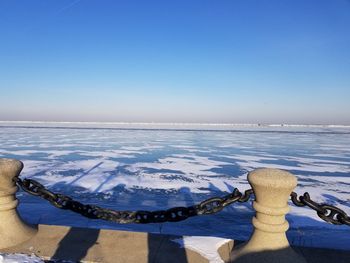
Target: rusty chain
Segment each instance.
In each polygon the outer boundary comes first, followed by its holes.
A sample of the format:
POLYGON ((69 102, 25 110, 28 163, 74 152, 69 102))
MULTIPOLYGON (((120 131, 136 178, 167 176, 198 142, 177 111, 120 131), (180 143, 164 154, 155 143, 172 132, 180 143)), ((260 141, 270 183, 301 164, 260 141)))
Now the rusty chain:
MULTIPOLYGON (((22 179, 15 177, 14 182, 26 192, 32 195, 40 197, 48 201, 54 206, 61 209, 70 210, 92 219, 99 219, 121 223, 132 223, 143 224, 152 223, 175 222, 186 220, 187 218, 199 215, 204 215, 213 214, 221 211, 227 206, 237 202, 243 203, 248 201, 253 193, 252 189, 247 190, 242 194, 236 187, 233 192, 222 197, 216 197, 210 198, 193 206, 185 207, 174 207, 166 210, 148 211, 139 210, 137 211, 121 211, 102 208, 95 205, 83 204, 75 200, 68 196, 50 191, 38 182, 32 179, 22 179)), ((306 206, 316 211, 318 216, 326 222, 337 225, 346 225, 350 226, 350 217, 341 209, 331 205, 325 204, 320 204, 312 200, 308 192, 298 197, 297 193, 293 192, 290 194, 292 202, 297 206, 302 207, 306 206)))
POLYGON ((291 199, 294 204, 299 207, 302 207, 307 206, 312 209, 316 211, 318 216, 325 221, 332 224, 339 225, 346 225, 350 226, 350 217, 341 209, 331 205, 325 204, 320 204, 312 200, 308 192, 306 192, 302 195, 298 197, 297 193, 293 192, 291 194, 291 199))
POLYGON ((222 197, 216 197, 208 199, 198 204, 187 207, 174 207, 166 210, 148 211, 138 210, 140 211, 120 211, 103 208, 93 205, 86 205, 74 200, 68 196, 52 192, 47 189, 40 183, 32 179, 21 179, 16 177, 14 182, 26 192, 32 195, 40 197, 48 201, 57 208, 70 210, 92 219, 99 219, 116 222, 117 223, 132 223, 143 224, 152 223, 175 222, 182 221, 192 216, 213 214, 221 211, 222 209, 231 204, 237 202, 243 203, 248 201, 253 193, 253 189, 246 190, 243 194, 236 188, 233 192, 222 197))

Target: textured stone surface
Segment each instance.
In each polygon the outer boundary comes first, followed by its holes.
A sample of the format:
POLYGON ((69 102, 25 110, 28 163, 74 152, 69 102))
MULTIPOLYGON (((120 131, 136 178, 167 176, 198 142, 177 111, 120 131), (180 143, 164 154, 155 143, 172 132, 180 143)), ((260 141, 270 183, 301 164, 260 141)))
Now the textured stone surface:
POLYGON ((285 233, 288 229, 289 225, 285 218, 286 213, 290 210, 287 203, 291 193, 297 184, 297 180, 295 176, 288 172, 276 169, 258 169, 248 174, 248 180, 252 187, 256 198, 252 207, 256 210, 256 214, 252 221, 254 226, 254 231, 249 241, 240 247, 235 248, 232 252, 231 261, 236 262, 288 262, 301 263, 306 261, 290 247, 285 233))
MULTIPOLYGON (((73 228, 62 226, 57 226, 39 225, 39 229, 38 234, 28 241, 15 247, 0 250, 2 253, 18 253, 33 254, 48 259, 54 259, 78 261, 113 263, 118 262, 136 262, 140 263, 145 262, 165 262, 172 263, 185 262, 208 263, 208 260, 199 254, 188 249, 179 248, 179 245, 170 240, 180 237, 176 236, 160 235, 147 233, 119 231, 99 229, 73 228)), ((227 248, 225 252, 229 253, 227 248)), ((229 258, 227 253, 226 258, 229 258)))
POLYGON ((19 174, 23 168, 23 163, 19 161, 11 159, 0 159, 0 228, 0 232, 1 236, 0 241, 0 249, 16 245, 21 243, 31 238, 37 231, 36 227, 30 226, 24 223, 17 212, 16 208, 18 204, 18 201, 15 196, 17 189, 13 180, 14 177, 19 175, 19 174))

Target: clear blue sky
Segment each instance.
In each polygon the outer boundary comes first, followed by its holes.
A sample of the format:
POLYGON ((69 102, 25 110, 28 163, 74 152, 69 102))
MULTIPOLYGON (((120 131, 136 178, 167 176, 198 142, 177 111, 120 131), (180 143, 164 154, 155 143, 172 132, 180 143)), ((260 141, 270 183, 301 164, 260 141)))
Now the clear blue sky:
POLYGON ((293 0, 287 1, 211 0, 141 1, 67 0, 34 0, 28 1, 0 0, 0 120, 100 121, 185 122, 270 123, 350 124, 350 1, 342 0, 293 0))

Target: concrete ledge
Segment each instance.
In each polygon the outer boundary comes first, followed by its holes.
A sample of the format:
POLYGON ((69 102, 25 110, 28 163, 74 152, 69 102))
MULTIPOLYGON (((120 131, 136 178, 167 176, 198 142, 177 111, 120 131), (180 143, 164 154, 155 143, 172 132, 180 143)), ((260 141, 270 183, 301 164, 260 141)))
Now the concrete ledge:
MULTIPOLYGON (((208 260, 199 254, 191 250, 182 248, 177 244, 170 240, 179 238, 179 236, 162 235, 156 234, 98 229, 74 228, 62 226, 39 225, 39 229, 38 234, 28 241, 17 246, 1 250, 2 253, 17 253, 34 254, 45 259, 56 259, 63 260, 112 263, 119 262, 156 262, 179 263, 183 262, 208 263, 208 260)), ((230 247, 224 246, 222 254, 228 259, 230 251, 230 247)))
POLYGON ((308 263, 328 263, 332 262, 341 263, 349 263, 350 261, 350 243, 349 245, 349 250, 337 250, 320 248, 298 247, 293 247, 296 252, 300 254, 305 258, 308 263))
MULTIPOLYGON (((15 253, 34 254, 45 259, 50 259, 69 260, 77 262, 94 262, 113 263, 117 262, 158 263, 209 263, 208 259, 196 252, 189 249, 180 248, 180 246, 171 240, 181 238, 181 236, 163 235, 138 232, 132 232, 113 230, 97 229, 77 228, 62 226, 39 225, 39 229, 38 234, 31 239, 17 246, 0 250, 1 253, 15 253)), ((320 248, 292 247, 296 252, 304 257, 308 263, 327 263, 331 262, 344 263, 350 263, 350 251, 325 249, 320 248)), ((259 253, 254 253, 233 262, 239 263, 242 262, 262 262, 255 259, 268 257, 279 258, 280 254, 285 254, 284 250, 278 250, 274 251, 266 251, 259 253)), ((224 262, 230 262, 230 254, 234 246, 239 246, 242 242, 233 240, 219 247, 218 252, 224 262)))

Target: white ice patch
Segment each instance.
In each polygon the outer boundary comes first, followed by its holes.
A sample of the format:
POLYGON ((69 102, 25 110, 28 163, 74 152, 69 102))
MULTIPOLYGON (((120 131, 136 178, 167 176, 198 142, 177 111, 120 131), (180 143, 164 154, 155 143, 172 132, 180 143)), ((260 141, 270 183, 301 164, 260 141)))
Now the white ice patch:
POLYGON ((73 175, 69 176, 62 176, 58 173, 53 173, 49 171, 44 175, 39 178, 45 180, 47 185, 53 185, 59 182, 63 182, 71 185, 78 186, 82 187, 91 191, 91 192, 95 192, 103 182, 104 183, 109 176, 110 178, 110 173, 114 171, 118 165, 118 162, 102 159, 88 159, 90 160, 73 161, 61 164, 59 167, 59 171, 67 171, 77 169, 82 169, 83 171, 73 175))
POLYGON ((146 150, 147 151, 157 149, 162 149, 163 147, 159 145, 154 145, 146 144, 142 146, 125 146, 121 147, 121 150, 124 150, 132 152, 138 152, 142 151, 141 152, 146 150))
POLYGON ((136 156, 136 154, 144 154, 148 153, 144 151, 140 151, 122 150, 108 150, 104 151, 85 151, 78 153, 82 156, 91 157, 110 158, 135 158, 136 156))
POLYGON ((16 254, 0 254, 0 263, 44 263, 44 260, 43 260, 39 258, 34 255, 16 254))
POLYGON ((249 170, 249 171, 254 169, 261 168, 273 168, 287 170, 301 171, 308 172, 316 172, 320 173, 325 172, 330 172, 337 173, 335 172, 344 173, 350 173, 350 166, 346 165, 328 163, 310 164, 302 163, 296 166, 283 165, 279 164, 267 163, 262 163, 258 161, 254 161, 246 160, 248 161, 243 161, 235 162, 244 169, 249 170))
POLYGON ((220 168, 220 165, 228 165, 231 163, 210 160, 208 157, 204 157, 193 155, 173 155, 173 156, 160 159, 156 162, 150 163, 151 162, 143 163, 136 163, 129 167, 131 171, 139 171, 143 169, 143 168, 160 169, 179 171, 184 174, 188 175, 207 176, 214 176, 218 174, 209 170, 216 168, 220 168))
POLYGON ((197 236, 184 236, 183 238, 173 239, 172 241, 179 244, 181 248, 184 248, 192 250, 198 253, 207 259, 211 263, 222 263, 224 262, 221 258, 218 252, 218 249, 223 245, 231 241, 230 239, 219 238, 215 237, 197 236))
POLYGON ((218 173, 211 171, 214 168, 219 168, 223 165, 231 165, 227 162, 217 161, 212 160, 207 157, 197 156, 193 154, 182 155, 178 154, 175 154, 171 156, 157 160, 159 162, 136 163, 129 166, 125 169, 138 176, 134 177, 122 177, 118 178, 118 182, 131 186, 132 184, 143 187, 152 188, 158 188, 161 186, 162 189, 179 189, 183 187, 189 187, 193 193, 208 192, 204 189, 210 189, 210 187, 214 187, 218 190, 225 191, 229 191, 228 186, 238 182, 236 178, 220 177, 218 173), (176 175, 183 175, 187 180, 176 180, 176 175), (158 172, 147 173, 148 168, 149 169, 160 170, 158 172), (175 178, 167 179, 165 175, 172 176, 175 178))

